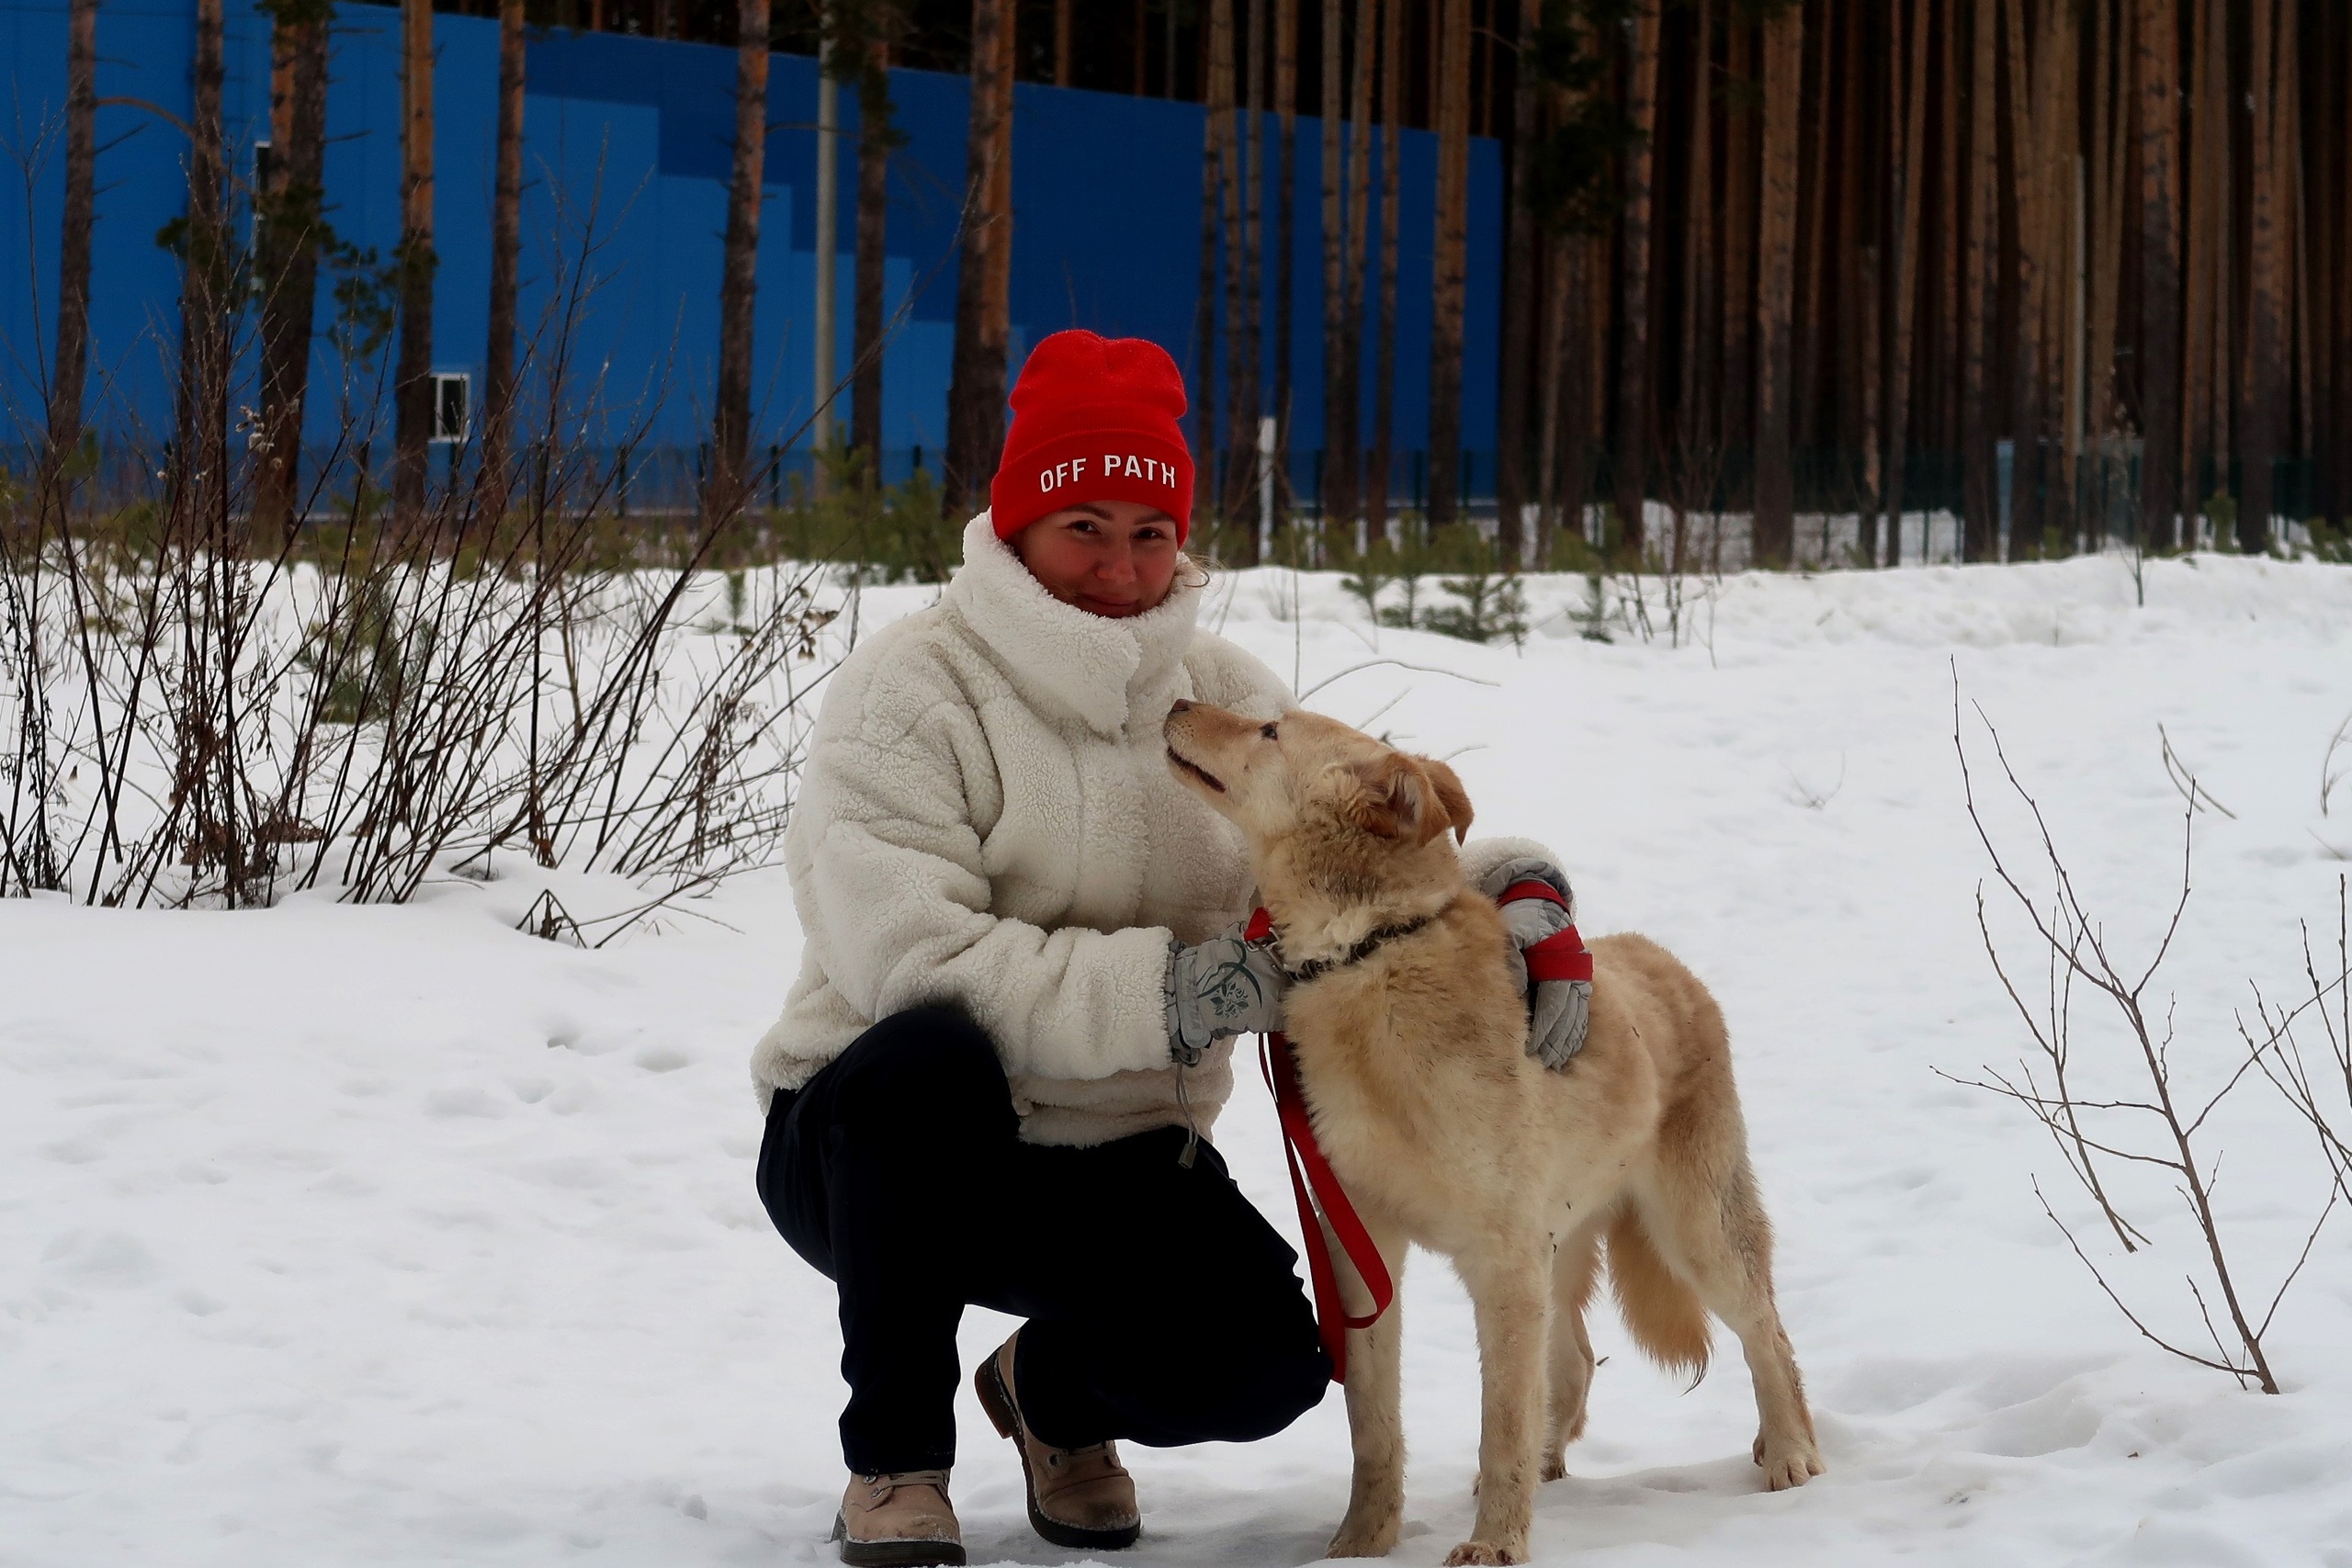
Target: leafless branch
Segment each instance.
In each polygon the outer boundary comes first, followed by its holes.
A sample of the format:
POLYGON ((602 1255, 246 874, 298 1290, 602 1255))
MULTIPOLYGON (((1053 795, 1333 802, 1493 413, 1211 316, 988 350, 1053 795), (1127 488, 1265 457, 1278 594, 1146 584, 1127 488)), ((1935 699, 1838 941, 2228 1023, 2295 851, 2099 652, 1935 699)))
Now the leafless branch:
POLYGON ((2340 769, 2335 764, 2338 750, 2352 743, 2352 714, 2347 714, 2332 734, 2323 759, 2320 795, 2320 810, 2323 818, 2328 816, 2333 789, 2352 771, 2352 762, 2340 769))
POLYGON ((2193 772, 2181 761, 2171 743, 2163 725, 2158 723, 2163 762, 2166 774, 2193 812, 2209 807, 2233 820, 2236 819, 2235 814, 2223 806, 2199 784, 2193 772))
POLYGON ((1847 761, 1846 754, 1841 750, 1838 774, 1836 781, 1825 790, 1808 784, 1792 769, 1785 769, 1796 792, 1796 804, 1809 810, 1822 810, 1840 793, 1846 776, 1847 761))
MULTIPOLYGON (((2203 1271, 2188 1276, 2188 1290, 2220 1359, 2207 1357, 2158 1336, 2143 1314, 2122 1300, 2035 1186, 2035 1193, 2099 1286, 2139 1332, 2171 1353, 2278 1393, 2263 1338, 2335 1203, 2346 1168, 2331 1152, 2329 1201, 2257 1324, 2246 1309, 2216 1201, 2221 1159, 2202 1152, 2199 1140, 2217 1109, 2257 1069, 2288 1090, 2290 1100, 2316 1108, 2316 1096, 2297 1097, 2291 1086, 2310 1082, 2297 1056, 2284 1050, 2287 1033, 2257 994, 2262 1032, 2239 1021, 2248 1049, 2232 1072, 2193 1110, 2181 1101, 2174 1080, 2172 998, 2159 1029, 2143 1000, 2177 937, 2190 892, 2194 816, 2205 808, 2223 809, 2180 767, 2165 736, 2165 764, 2185 798, 2178 890, 2154 953, 2144 965, 2128 972, 2110 952, 2102 926, 2086 908, 2039 804, 2019 780, 1988 716, 1976 713, 2009 792, 2030 817, 2041 852, 2040 873, 2052 890, 2047 908, 2011 870, 1979 807, 1955 677, 1953 739, 1969 816, 1995 876, 2035 933, 2051 970, 2047 998, 2039 1011, 2027 1004, 2011 977, 1991 928, 1983 888, 1978 891, 1979 932, 2000 983, 2052 1073, 2046 1091, 2028 1066, 2020 1083, 1987 1067, 1973 1086, 2018 1103, 2057 1139, 2064 1160, 2128 1252, 2148 1243, 2145 1232, 2127 1221, 2098 1168, 2103 1159, 2167 1169, 2204 1242, 2203 1271), (2094 1098, 2081 1093, 2070 1077, 2071 988, 2077 979, 2111 1000, 2132 1045, 2147 1098, 2094 1098), (2208 1286, 2228 1330, 2226 1339, 2208 1301, 2208 1286)), ((2322 1002, 2328 994, 2308 957, 2306 965, 2322 1002)))
POLYGON ((2085 1252, 2070 1228, 2057 1217, 2036 1181, 2032 1189, 2046 1215, 2067 1242, 2100 1290, 2128 1321, 2145 1338, 2165 1351, 2188 1361, 2243 1379, 2247 1375, 2243 1369, 2226 1360, 2216 1361, 2175 1345, 2151 1329, 2140 1315, 2114 1291, 2095 1261, 2085 1252))
POLYGON ((1396 659, 1384 657, 1361 662, 1340 671, 1297 694, 1297 701, 1303 705, 1317 692, 1350 675, 1380 667, 1396 667, 1419 672, 1442 675, 1489 687, 1498 687, 1501 683, 1444 668, 1421 665, 1396 659))

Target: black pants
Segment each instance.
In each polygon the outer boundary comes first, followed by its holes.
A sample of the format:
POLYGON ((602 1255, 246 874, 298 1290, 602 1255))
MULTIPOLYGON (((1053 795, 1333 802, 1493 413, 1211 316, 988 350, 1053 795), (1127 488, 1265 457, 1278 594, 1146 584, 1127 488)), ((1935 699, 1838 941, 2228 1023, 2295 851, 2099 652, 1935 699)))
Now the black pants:
POLYGON ((758 1171, 759 1194, 778 1229, 799 1255, 838 1284, 849 1403, 840 1423, 846 1463, 860 1474, 949 1466, 955 1455, 954 1402, 960 1380, 955 1333, 967 1303, 1024 1316, 1013 1375, 1024 1417, 1040 1440, 1068 1448, 1119 1438, 1154 1446, 1256 1439, 1280 1430, 1320 1400, 1330 1372, 1287 1245, 1233 1184, 1215 1149, 1202 1144, 1190 1169, 1179 1165, 1185 1132, 1169 1128, 1082 1149, 1022 1144, 1005 1076, 989 1039, 960 1011, 925 1007, 879 1021, 797 1094, 777 1094, 768 1118, 758 1171))

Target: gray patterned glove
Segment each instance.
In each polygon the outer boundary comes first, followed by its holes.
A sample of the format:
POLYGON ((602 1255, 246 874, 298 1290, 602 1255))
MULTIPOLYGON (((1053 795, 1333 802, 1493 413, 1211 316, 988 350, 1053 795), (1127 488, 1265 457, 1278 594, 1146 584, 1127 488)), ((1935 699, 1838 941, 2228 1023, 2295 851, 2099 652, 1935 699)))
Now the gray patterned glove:
POLYGON ((1480 892, 1498 901, 1513 941, 1512 956, 1530 1012, 1528 1051, 1551 1070, 1560 1070, 1581 1048, 1589 1031, 1590 979, 1566 977, 1562 971, 1573 968, 1589 975, 1590 964, 1574 928, 1573 895, 1564 873, 1546 862, 1527 856, 1503 863, 1481 880, 1480 892), (1558 896, 1559 902, 1537 895, 1503 899, 1514 885, 1538 883, 1558 896))
POLYGON ((1165 991, 1171 1060, 1182 1066, 1197 1066, 1206 1049, 1218 1040, 1240 1034, 1272 1032, 1282 1028, 1281 996, 1285 978, 1270 942, 1252 942, 1243 939, 1244 927, 1238 922, 1215 937, 1192 946, 1171 940, 1165 991))

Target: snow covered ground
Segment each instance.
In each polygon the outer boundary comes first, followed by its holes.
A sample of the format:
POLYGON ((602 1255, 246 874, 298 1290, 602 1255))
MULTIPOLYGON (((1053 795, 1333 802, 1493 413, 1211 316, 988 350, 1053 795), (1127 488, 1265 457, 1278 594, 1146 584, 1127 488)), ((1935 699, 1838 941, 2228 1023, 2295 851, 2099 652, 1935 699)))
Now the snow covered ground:
MULTIPOLYGON (((1758 1163, 1779 1226, 1781 1302, 1820 1418, 1830 1473, 1796 1493, 1765 1495, 1747 1456, 1755 1417, 1736 1350, 1688 1392, 1634 1356, 1604 1307, 1591 1433, 1538 1503, 1538 1559, 1592 1563, 2352 1563, 2352 1217, 2336 1216, 2271 1334, 2286 1395, 2269 1399, 2159 1353, 2104 1301, 2034 1203, 2031 1172, 2071 1220, 2086 1218, 2047 1139, 2015 1110, 1935 1076, 2013 1062, 2025 1041, 1980 949, 1973 909, 1984 859, 1962 811, 1951 738, 1954 686, 1992 717, 2120 948, 2143 951, 2177 883, 2180 799, 2161 768, 2157 724, 2232 817, 2197 818, 2195 897, 2162 987, 2177 991, 2183 1076, 2225 1071, 2247 980, 2291 989, 2299 919, 2327 919, 2352 842, 2352 781, 2320 812, 2321 754, 2352 703, 2352 571, 2211 558, 2150 565, 2143 608, 2120 561, 1734 580, 1690 607, 1697 642, 1579 637, 1580 580, 1539 583, 1524 650, 1371 627, 1331 580, 1237 573, 1219 584, 1223 628, 1307 686, 1345 670, 1311 705, 1456 761, 1487 829, 1533 833, 1559 847, 1579 886, 1587 931, 1637 928, 1670 943, 1711 981, 1730 1016, 1758 1163)), ((414 908, 347 909, 309 896, 261 913, 109 912, 17 900, 0 915, 0 1564, 820 1562, 840 1485, 831 1295, 771 1231, 752 1190, 758 1130, 744 1060, 792 974, 797 939, 780 874, 745 878, 692 913, 594 953, 534 941, 511 930, 543 882, 516 871, 501 881, 436 883, 414 908)), ((1338 1393, 1287 1433, 1255 1447, 1131 1452, 1148 1514, 1141 1564, 1295 1564, 1315 1560, 1345 1499, 1348 1446, 1338 1393)), ((1476 1428, 1476 1356, 1466 1300, 1445 1269, 1422 1259, 1406 1288, 1410 1520, 1397 1562, 1432 1563, 1467 1529, 1476 1428)), ((2232 1238, 2260 1294, 2298 1247, 2322 1194, 2295 1127, 2251 1095, 2217 1129, 2232 1238)), ((956 1490, 974 1562, 1069 1562, 1024 1527, 1015 1461, 967 1397, 956 1490)), ((2193 1337, 2194 1235, 2154 1183, 2130 1197, 2156 1247, 2125 1265, 2081 1233, 2168 1328, 2193 1337)), ((1291 1224, 1270 1108, 1245 1082, 1218 1140, 1265 1212, 1291 1224)), ((555 878, 575 914, 628 907, 618 883, 555 878)), ((866 596, 867 626, 929 597, 899 589, 866 596)), ((973 1311, 967 1355, 994 1345, 1008 1325, 973 1311)), ((1994 823, 2030 868, 2015 812, 1994 823)), ((2112 1047, 2081 1009, 2081 1052, 2112 1047)))

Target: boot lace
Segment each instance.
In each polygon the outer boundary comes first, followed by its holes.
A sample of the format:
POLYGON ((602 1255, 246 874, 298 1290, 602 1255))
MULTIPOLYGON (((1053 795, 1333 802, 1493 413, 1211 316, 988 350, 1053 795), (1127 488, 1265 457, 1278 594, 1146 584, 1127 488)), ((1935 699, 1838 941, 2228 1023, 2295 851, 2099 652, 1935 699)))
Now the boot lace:
POLYGON ((881 1507, 901 1488, 930 1486, 945 1497, 949 1472, 942 1468, 904 1472, 860 1475, 859 1479, 869 1489, 865 1506, 870 1509, 881 1507))
POLYGON ((1072 1449, 1047 1449, 1044 1457, 1049 1471, 1058 1473, 1067 1466, 1073 1465, 1081 1461, 1102 1457, 1104 1461, 1105 1473, 1126 1473, 1116 1458, 1111 1441, 1105 1441, 1072 1449))

